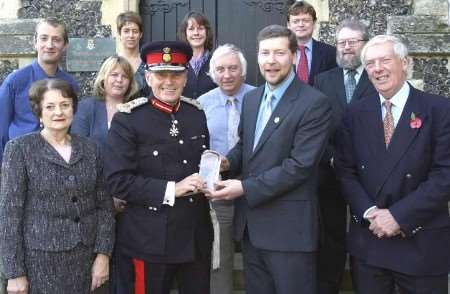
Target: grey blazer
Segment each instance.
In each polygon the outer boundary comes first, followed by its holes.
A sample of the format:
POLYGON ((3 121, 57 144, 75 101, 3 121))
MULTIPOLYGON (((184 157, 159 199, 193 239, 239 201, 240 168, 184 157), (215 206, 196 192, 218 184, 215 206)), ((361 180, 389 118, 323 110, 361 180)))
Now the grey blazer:
POLYGON ((63 251, 69 250, 81 243, 92 248, 94 252, 110 254, 112 250, 114 241, 114 220, 112 212, 112 199, 105 193, 102 173, 103 163, 98 147, 92 140, 76 135, 72 135, 72 151, 70 162, 66 163, 54 148, 44 140, 40 133, 33 133, 16 138, 7 143, 2 168, 2 177, 0 195, 0 250, 6 278, 15 278, 26 274, 24 263, 24 250, 63 251))

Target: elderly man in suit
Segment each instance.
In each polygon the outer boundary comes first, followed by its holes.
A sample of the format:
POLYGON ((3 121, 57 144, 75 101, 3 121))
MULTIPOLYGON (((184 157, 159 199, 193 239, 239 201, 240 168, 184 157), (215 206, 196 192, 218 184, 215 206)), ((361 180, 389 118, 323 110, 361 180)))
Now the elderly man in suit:
POLYGON ((305 1, 296 1, 288 8, 287 23, 287 27, 294 32, 297 40, 297 46, 295 63, 297 78, 312 85, 314 81, 315 76, 319 73, 336 67, 336 49, 332 46, 314 39, 312 37, 317 22, 316 12, 313 6, 305 1))
POLYGON ((217 182, 217 190, 208 195, 213 199, 235 199, 235 238, 242 243, 246 289, 247 294, 266 294, 315 293, 316 269, 316 253, 318 245, 318 232, 317 168, 329 134, 331 119, 331 108, 327 99, 323 94, 297 79, 291 65, 295 59, 297 46, 295 35, 287 28, 277 25, 272 25, 261 30, 258 35, 258 62, 261 74, 267 80, 264 85, 247 93, 243 100, 238 142, 223 161, 224 170, 228 167, 231 175, 241 175, 240 180, 235 179, 217 182))
POLYGON ((401 293, 424 293, 447 294, 447 279, 450 257, 450 220, 448 208, 450 197, 450 101, 446 98, 425 93, 414 88, 407 82, 408 54, 406 46, 395 36, 379 35, 370 40, 362 50, 362 61, 373 84, 378 92, 350 105, 341 129, 335 159, 335 163, 343 194, 350 206, 352 215, 348 240, 354 286, 359 294, 391 294, 397 286, 401 293))
MULTIPOLYGON (((333 166, 335 132, 334 132, 322 158, 319 171, 319 200, 321 216, 321 237, 318 255, 318 294, 338 294, 344 270, 346 257, 345 237, 346 225, 346 204, 340 192, 338 183, 333 166)), ((329 97, 333 110, 334 130, 338 126, 348 104, 359 100, 364 97, 377 92, 369 80, 360 59, 362 48, 369 38, 368 27, 361 22, 353 19, 348 19, 341 22, 336 29, 336 41, 337 45, 336 58, 338 66, 316 76, 314 87, 329 97)))

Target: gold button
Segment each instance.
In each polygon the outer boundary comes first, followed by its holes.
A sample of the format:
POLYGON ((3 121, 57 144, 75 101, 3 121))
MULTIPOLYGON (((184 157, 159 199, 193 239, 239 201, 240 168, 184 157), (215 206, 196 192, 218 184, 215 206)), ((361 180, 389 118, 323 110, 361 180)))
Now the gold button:
POLYGON ((154 150, 153 153, 154 156, 158 156, 159 152, 156 150, 154 150))
POLYGON ((183 140, 179 140, 179 144, 183 144, 185 142, 183 140))
POLYGON ((187 164, 187 160, 183 160, 183 162, 182 160, 183 164, 187 164))

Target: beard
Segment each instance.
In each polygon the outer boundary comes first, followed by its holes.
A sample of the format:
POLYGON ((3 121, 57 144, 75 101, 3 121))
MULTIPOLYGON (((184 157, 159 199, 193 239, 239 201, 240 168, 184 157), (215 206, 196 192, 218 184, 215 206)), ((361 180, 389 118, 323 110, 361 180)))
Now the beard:
POLYGON ((338 53, 336 56, 336 61, 339 67, 343 68, 344 69, 353 70, 357 68, 361 65, 361 62, 359 54, 355 53, 350 59, 346 58, 344 58, 344 54, 342 53, 338 53))

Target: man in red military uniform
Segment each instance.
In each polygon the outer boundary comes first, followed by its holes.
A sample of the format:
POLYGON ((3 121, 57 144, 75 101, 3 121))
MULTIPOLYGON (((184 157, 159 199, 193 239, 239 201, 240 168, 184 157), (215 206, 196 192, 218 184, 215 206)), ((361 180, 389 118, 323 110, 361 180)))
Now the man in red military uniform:
POLYGON ((176 279, 181 293, 209 294, 210 257, 212 238, 212 230, 207 199, 199 191, 203 185, 203 181, 197 173, 202 152, 207 149, 209 141, 205 115, 196 101, 180 96, 187 81, 186 68, 193 51, 185 43, 164 41, 146 44, 142 49, 141 58, 147 65, 146 80, 153 92, 153 96, 149 98, 139 98, 121 106, 112 122, 108 138, 109 147, 106 153, 106 175, 111 193, 126 201, 127 205, 118 222, 117 248, 119 257, 117 265, 121 282, 119 286, 121 293, 149 293, 168 294, 176 279))

